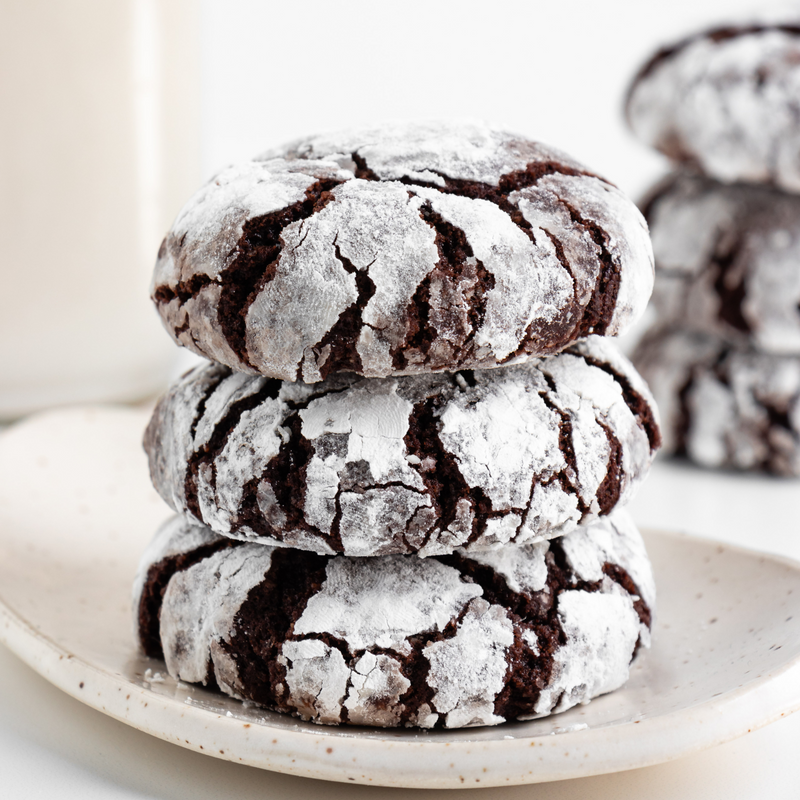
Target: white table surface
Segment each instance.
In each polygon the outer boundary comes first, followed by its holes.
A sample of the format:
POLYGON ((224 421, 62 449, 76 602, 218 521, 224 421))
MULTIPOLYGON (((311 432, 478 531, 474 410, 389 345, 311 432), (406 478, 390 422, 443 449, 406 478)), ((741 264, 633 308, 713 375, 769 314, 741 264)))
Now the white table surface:
MULTIPOLYGON (((336 784, 277 774, 206 757, 146 735, 85 706, 50 685, 0 645, 0 797, 11 798, 207 798, 395 797, 443 794, 432 790, 404 790, 336 784)), ((703 800, 797 799, 800 795, 800 717, 799 713, 727 744, 666 764, 609 775, 539 785, 470 791, 470 798, 523 798, 617 800, 624 798, 703 800)), ((630 508, 642 526, 685 531, 800 559, 800 482, 717 473, 665 462, 657 464, 630 508)))

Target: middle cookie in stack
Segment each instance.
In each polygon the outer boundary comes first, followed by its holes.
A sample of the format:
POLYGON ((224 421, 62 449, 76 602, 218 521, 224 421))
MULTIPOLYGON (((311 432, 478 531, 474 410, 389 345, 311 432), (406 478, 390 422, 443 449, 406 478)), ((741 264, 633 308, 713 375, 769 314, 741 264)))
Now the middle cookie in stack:
POLYGON ((162 533, 144 559, 137 583, 136 618, 145 651, 164 655, 174 677, 215 683, 227 692, 318 721, 384 725, 481 725, 562 709, 620 685, 637 646, 647 641, 653 595, 649 567, 636 529, 618 512, 611 524, 594 521, 624 504, 646 473, 660 438, 648 389, 627 361, 595 333, 619 333, 642 311, 652 284, 652 264, 646 228, 634 206, 611 185, 553 150, 479 125, 418 125, 365 130, 309 140, 222 173, 187 204, 161 248, 153 296, 174 339, 219 362, 190 371, 160 401, 145 437, 154 485, 184 520, 162 533), (562 592, 618 598, 572 612, 562 592), (409 613, 371 616, 370 604, 391 601, 409 613), (449 702, 454 677, 477 696, 449 702), (272 556, 274 546, 314 552, 288 559, 272 556), (533 544, 560 536, 558 547, 533 544), (480 676, 492 673, 491 692, 480 676))

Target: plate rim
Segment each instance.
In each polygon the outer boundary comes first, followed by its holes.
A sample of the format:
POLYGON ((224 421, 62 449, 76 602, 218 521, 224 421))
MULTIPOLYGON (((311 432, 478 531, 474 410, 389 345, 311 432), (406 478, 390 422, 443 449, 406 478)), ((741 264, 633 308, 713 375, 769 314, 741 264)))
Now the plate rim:
MULTIPOLYGON (((67 651, 13 610, 0 595, 0 641, 30 667, 62 691, 89 706, 145 733, 203 754, 272 771, 320 779, 393 787, 433 789, 531 784, 614 772, 662 763, 729 741, 800 709, 800 654, 780 667, 722 695, 668 713, 616 725, 531 736, 447 742, 416 736, 405 740, 394 731, 391 738, 381 736, 379 728, 366 738, 346 729, 321 727, 318 733, 250 723, 159 694, 67 651), (428 765, 414 760, 415 772, 398 769, 397 759, 412 759, 418 747, 425 747, 428 765), (696 718, 693 726, 674 725, 675 716, 685 717, 689 710, 696 718), (564 757, 573 748, 586 749, 585 763, 564 757), (659 737, 659 753, 643 745, 659 737), (234 753, 226 742, 233 740, 243 746, 234 753), (483 765, 490 758, 498 765, 490 770, 483 765), (387 747, 395 751, 393 758, 386 759, 387 747), (535 764, 544 765, 544 771, 536 772, 535 764), (475 757, 478 752, 487 756, 486 760, 475 757)), ((800 560, 682 532, 646 528, 641 531, 647 540, 654 537, 718 548, 743 556, 762 558, 800 572, 800 560)))

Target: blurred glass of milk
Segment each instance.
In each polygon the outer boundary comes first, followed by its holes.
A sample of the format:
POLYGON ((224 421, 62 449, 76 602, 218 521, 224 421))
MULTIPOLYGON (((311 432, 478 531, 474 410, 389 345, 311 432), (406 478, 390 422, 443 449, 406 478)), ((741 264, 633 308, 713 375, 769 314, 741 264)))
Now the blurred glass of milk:
POLYGON ((164 387, 177 353, 148 298, 148 285, 160 241, 184 201, 200 185, 198 12, 196 0, 12 0, 3 4, 0 44, 0 420, 61 403, 138 400, 164 387))

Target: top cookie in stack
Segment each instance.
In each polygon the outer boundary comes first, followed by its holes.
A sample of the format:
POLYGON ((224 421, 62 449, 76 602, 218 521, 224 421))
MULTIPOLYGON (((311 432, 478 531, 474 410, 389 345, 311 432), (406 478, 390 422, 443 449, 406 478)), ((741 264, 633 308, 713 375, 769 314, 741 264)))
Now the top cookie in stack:
POLYGON ((634 134, 672 159, 678 170, 653 189, 644 205, 656 255, 655 327, 633 356, 651 385, 664 413, 665 448, 707 466, 762 470, 779 474, 800 475, 800 159, 800 21, 793 19, 722 27, 699 33, 659 52, 641 69, 630 90, 626 112, 634 134))
POLYGON ((637 209, 614 186, 553 149, 480 125, 427 124, 375 128, 307 139, 222 172, 189 201, 162 244, 152 295, 174 340, 213 361, 182 376, 160 400, 144 437, 153 483, 180 516, 162 529, 143 558, 135 588, 136 624, 144 652, 164 658, 173 677, 209 684, 274 709, 326 723, 463 727, 558 712, 622 685, 638 646, 648 646, 654 596, 650 567, 640 535, 622 508, 647 472, 660 439, 652 398, 636 371, 601 335, 619 334, 642 312, 651 290, 653 265, 646 225, 637 209))
POLYGON ((652 289, 651 253, 646 227, 634 205, 614 186, 552 148, 478 124, 437 124, 364 129, 306 139, 222 171, 185 205, 162 245, 155 271, 153 297, 168 331, 179 344, 237 371, 311 384, 341 370, 369 377, 496 367, 558 352, 587 334, 617 335, 641 314, 652 289))

